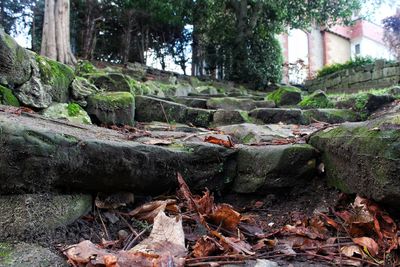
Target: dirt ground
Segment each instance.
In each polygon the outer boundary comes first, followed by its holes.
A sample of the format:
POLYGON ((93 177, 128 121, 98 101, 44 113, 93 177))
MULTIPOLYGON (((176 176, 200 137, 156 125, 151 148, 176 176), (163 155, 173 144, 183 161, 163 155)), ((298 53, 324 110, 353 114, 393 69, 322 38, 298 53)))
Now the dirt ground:
MULTIPOLYGON (((273 194, 261 195, 241 195, 237 194, 219 195, 215 195, 215 203, 229 203, 243 216, 250 216, 256 218, 259 229, 263 229, 267 233, 276 231, 286 224, 290 224, 302 217, 309 217, 316 211, 323 212, 327 212, 329 208, 335 206, 340 193, 326 185, 324 178, 317 177, 309 183, 307 188, 294 188, 290 190, 284 190, 278 191, 273 194)), ((123 216, 122 213, 128 212, 141 204, 157 199, 164 199, 168 196, 161 196, 157 198, 153 198, 149 196, 135 196, 135 203, 128 205, 117 210, 99 209, 94 206, 90 213, 66 227, 58 228, 55 232, 34 236, 27 234, 24 241, 37 243, 54 251, 60 254, 62 249, 69 245, 76 244, 84 240, 89 240, 96 244, 100 244, 106 240, 117 240, 123 238, 120 234, 126 234, 130 238, 132 231, 138 233, 145 231, 137 243, 147 237, 151 230, 146 223, 123 216), (117 222, 111 222, 113 218, 117 222)), ((282 266, 323 266, 331 266, 330 264, 316 259, 309 259, 301 256, 294 259, 286 257, 270 259, 277 262, 282 266)), ((122 249, 126 243, 122 242, 110 248, 117 250, 122 249)), ((192 242, 187 240, 189 244, 192 242)))

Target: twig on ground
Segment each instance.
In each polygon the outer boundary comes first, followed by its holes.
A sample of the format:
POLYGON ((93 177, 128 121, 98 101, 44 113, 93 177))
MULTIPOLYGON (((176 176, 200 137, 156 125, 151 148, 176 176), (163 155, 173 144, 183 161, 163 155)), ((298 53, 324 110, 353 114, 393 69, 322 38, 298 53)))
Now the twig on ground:
POLYGON ((105 232, 105 234, 107 238, 107 240, 110 240, 110 237, 107 229, 104 222, 100 212, 99 213, 99 209, 97 209, 97 212, 99 216, 100 220, 105 232))
POLYGON ((153 226, 152 224, 148 226, 143 230, 134 238, 128 243, 124 246, 123 250, 127 250, 131 249, 137 240, 153 226))

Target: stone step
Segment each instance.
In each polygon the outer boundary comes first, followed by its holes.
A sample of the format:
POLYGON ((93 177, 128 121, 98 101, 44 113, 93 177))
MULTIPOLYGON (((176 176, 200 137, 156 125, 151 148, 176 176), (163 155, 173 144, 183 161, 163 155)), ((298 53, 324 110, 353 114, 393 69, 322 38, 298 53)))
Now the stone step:
POLYGON ((157 121, 171 123, 180 123, 191 124, 198 127, 209 127, 212 122, 213 118, 213 114, 215 111, 211 110, 201 109, 188 107, 185 105, 152 97, 144 96, 136 96, 136 110, 135 119, 140 122, 148 122, 157 121))
POLYGON ((70 192, 109 192, 128 191, 139 195, 150 194, 155 195, 176 188, 176 173, 181 172, 193 190, 202 190, 206 187, 213 191, 226 190, 228 185, 234 183, 236 192, 251 192, 243 179, 254 179, 255 185, 251 188, 262 193, 270 186, 278 188, 290 187, 292 183, 297 186, 299 181, 306 183, 311 176, 311 169, 315 167, 311 162, 316 156, 310 146, 304 145, 272 146, 258 148, 240 145, 231 149, 204 142, 179 141, 169 138, 170 142, 159 145, 145 144, 128 140, 127 136, 115 131, 90 125, 86 126, 77 126, 54 120, 49 120, 38 115, 32 116, 18 115, 0 112, 0 194, 20 194, 36 192, 54 192, 66 190, 70 192), (263 171, 257 172, 253 170, 261 167, 263 171), (237 170, 238 165, 243 166, 237 170), (245 188, 241 189, 242 183, 245 188), (300 174, 302 179, 298 180, 300 174))
MULTIPOLYGON (((145 96, 136 96, 136 120, 140 122, 149 122, 156 121, 172 123, 185 123, 200 127, 210 127, 251 122, 261 124, 273 124, 282 122, 288 124, 301 124, 306 125, 314 122, 341 123, 347 121, 359 121, 360 117, 356 112, 345 109, 312 109, 304 110, 293 108, 260 108, 251 109, 252 108, 258 105, 258 101, 246 100, 237 101, 230 98, 208 99, 206 103, 207 107, 220 108, 216 110, 210 109, 191 108, 185 105, 157 98, 145 96), (250 111, 234 109, 235 106, 239 106, 250 111), (228 100, 225 102, 218 102, 221 100, 228 100)), ((262 104, 269 105, 266 100, 262 104)))
POLYGON ((391 206, 397 211, 399 210, 400 192, 400 122, 400 113, 398 112, 368 121, 355 123, 347 123, 318 132, 311 136, 310 143, 322 152, 322 161, 324 164, 328 183, 346 193, 356 193, 368 198, 391 206))
POLYGON ((295 108, 258 108, 249 112, 249 116, 254 119, 263 122, 261 123, 271 124, 280 122, 290 124, 309 124, 313 122, 324 122, 333 124, 336 123, 342 123, 347 121, 352 122, 361 120, 359 114, 351 110, 343 109, 315 109, 303 110, 295 108))

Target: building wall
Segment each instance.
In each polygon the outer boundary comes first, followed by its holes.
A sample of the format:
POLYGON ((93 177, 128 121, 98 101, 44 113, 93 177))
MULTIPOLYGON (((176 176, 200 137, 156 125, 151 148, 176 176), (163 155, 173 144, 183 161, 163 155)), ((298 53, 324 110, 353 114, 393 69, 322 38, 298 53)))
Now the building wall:
POLYGON ((315 28, 313 28, 310 33, 309 36, 309 60, 310 76, 314 76, 318 70, 322 68, 324 66, 324 62, 323 37, 320 30, 315 28))
POLYGON ((374 58, 393 59, 395 59, 392 52, 383 44, 367 37, 358 37, 356 38, 351 40, 351 55, 353 58, 357 56, 370 56, 374 58), (359 45, 360 49, 360 53, 358 55, 356 52, 356 45, 359 45))
POLYGON ((325 54, 324 66, 325 65, 327 65, 335 63, 343 63, 349 60, 351 56, 351 48, 350 41, 347 39, 332 33, 328 32, 324 32, 325 54))
POLYGON ((389 63, 382 60, 378 60, 373 64, 357 67, 340 71, 310 80, 305 81, 305 87, 311 92, 320 89, 329 92, 356 92, 361 90, 365 90, 373 88, 383 88, 399 84, 400 78, 400 63, 389 63))

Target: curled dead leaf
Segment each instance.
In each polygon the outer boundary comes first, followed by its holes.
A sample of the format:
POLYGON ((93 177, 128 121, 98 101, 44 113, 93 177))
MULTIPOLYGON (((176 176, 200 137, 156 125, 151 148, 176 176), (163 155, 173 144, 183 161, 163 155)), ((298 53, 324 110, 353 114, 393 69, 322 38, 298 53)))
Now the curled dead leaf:
POLYGON ((239 222, 240 222, 241 217, 240 213, 237 212, 233 210, 232 206, 231 206, 227 204, 221 204, 216 206, 216 207, 213 211, 209 216, 210 220, 211 221, 218 226, 220 225, 224 228, 230 231, 235 232, 237 231, 239 222))
POLYGON ((223 247, 221 247, 216 240, 210 237, 206 236, 202 236, 201 238, 197 240, 197 241, 193 247, 193 253, 194 257, 203 257, 211 255, 214 255, 218 250, 223 251, 223 247))
POLYGON ((349 246, 345 246, 341 248, 341 253, 348 257, 352 257, 358 255, 363 255, 362 251, 359 246, 355 245, 351 245, 349 246))
POLYGON ((144 204, 129 212, 128 215, 133 217, 139 220, 145 220, 150 223, 153 223, 154 219, 159 213, 164 211, 167 210, 178 210, 178 208, 176 204, 176 200, 172 199, 166 199, 168 200, 163 200, 155 201, 144 204))
POLYGON ((368 250, 369 254, 371 254, 371 256, 376 256, 379 252, 379 247, 377 243, 371 238, 367 237, 362 237, 358 238, 352 238, 352 241, 356 244, 368 250))

